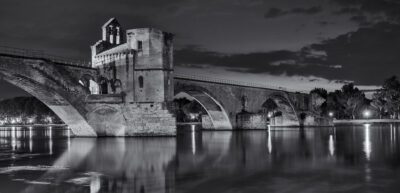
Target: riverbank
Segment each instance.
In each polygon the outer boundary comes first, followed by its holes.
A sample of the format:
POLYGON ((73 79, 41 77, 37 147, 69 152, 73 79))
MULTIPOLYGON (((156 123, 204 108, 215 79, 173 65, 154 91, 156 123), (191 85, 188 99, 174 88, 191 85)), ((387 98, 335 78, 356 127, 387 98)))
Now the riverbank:
POLYGON ((354 119, 350 120, 333 120, 333 122, 335 125, 352 124, 358 124, 375 123, 400 123, 400 120, 396 119, 354 119))
POLYGON ((52 126, 59 127, 68 126, 65 124, 29 124, 23 125, 25 124, 21 124, 17 125, 0 125, 0 129, 2 127, 41 127, 52 126))

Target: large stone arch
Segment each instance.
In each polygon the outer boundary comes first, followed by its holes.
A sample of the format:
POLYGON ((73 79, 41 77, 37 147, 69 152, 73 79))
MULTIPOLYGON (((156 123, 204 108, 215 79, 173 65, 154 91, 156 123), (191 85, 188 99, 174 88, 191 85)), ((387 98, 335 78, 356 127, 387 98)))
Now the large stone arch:
POLYGON ((0 57, 0 77, 4 80, 24 90, 44 103, 68 125, 73 133, 78 136, 96 136, 96 133, 93 129, 87 122, 85 118, 86 111, 84 101, 89 92, 84 86, 79 83, 79 77, 77 77, 65 67, 42 60, 28 59, 12 57, 4 57, 0 57))
POLYGON ((227 112, 223 106, 221 102, 220 102, 214 97, 205 89, 200 87, 196 87, 194 86, 192 87, 187 87, 175 88, 174 94, 175 96, 180 93, 185 93, 191 97, 199 103, 205 110, 210 118, 211 124, 212 122, 213 129, 220 130, 232 130, 233 128, 227 112))
POLYGON ((281 117, 276 117, 272 116, 271 119, 271 125, 278 126, 299 126, 300 124, 299 116, 297 111, 289 97, 285 93, 281 92, 274 92, 269 95, 266 99, 262 106, 264 108, 269 105, 267 103, 271 101, 275 102, 277 106, 277 110, 275 111, 282 112, 281 117))

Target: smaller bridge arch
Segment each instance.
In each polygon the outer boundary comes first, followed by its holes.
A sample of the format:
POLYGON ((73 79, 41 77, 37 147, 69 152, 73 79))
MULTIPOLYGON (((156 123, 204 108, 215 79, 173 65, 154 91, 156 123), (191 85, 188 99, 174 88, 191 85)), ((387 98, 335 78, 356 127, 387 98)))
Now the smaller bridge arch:
POLYGON ((300 125, 299 116, 297 111, 290 99, 286 94, 287 93, 279 92, 274 92, 267 96, 266 100, 265 101, 262 105, 262 109, 268 113, 271 113, 271 125, 276 126, 298 125, 300 125), (281 121, 284 120, 286 121, 281 121), (285 122, 284 124, 282 123, 285 122))
POLYGON ((212 129, 221 130, 230 130, 234 129, 229 119, 227 112, 220 102, 218 101, 213 97, 206 91, 205 90, 200 88, 194 89, 193 88, 189 89, 181 88, 183 89, 179 89, 175 90, 175 97, 182 93, 183 93, 189 96, 194 100, 200 104, 207 113, 210 119, 212 125, 212 129))

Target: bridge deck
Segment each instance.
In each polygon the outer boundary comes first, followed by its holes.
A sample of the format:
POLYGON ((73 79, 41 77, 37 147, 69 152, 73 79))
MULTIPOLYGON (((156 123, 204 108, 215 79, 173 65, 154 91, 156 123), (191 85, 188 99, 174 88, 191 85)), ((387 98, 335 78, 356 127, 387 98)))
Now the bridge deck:
POLYGON ((48 54, 41 50, 33 50, 16 48, 3 46, 0 46, 0 56, 15 57, 29 59, 33 59, 40 60, 49 61, 57 65, 62 65, 66 66, 82 68, 89 69, 93 69, 91 66, 90 62, 83 61, 79 60, 75 60, 64 57, 52 55, 48 54))
POLYGON ((174 78, 177 79, 188 80, 205 82, 212 83, 222 84, 234 86, 248 87, 253 88, 267 89, 279 91, 283 91, 291 93, 308 93, 307 91, 303 91, 285 88, 283 87, 275 86, 264 84, 246 82, 238 81, 223 79, 216 78, 204 76, 194 75, 184 74, 178 73, 174 73, 174 78))
MULTIPOLYGON (((30 59, 35 59, 40 60, 49 61, 57 65, 69 66, 70 67, 83 68, 91 70, 91 69, 96 70, 92 68, 90 62, 87 62, 79 60, 74 60, 64 57, 47 54, 41 50, 33 50, 16 48, 3 46, 0 46, 0 56, 14 57, 30 59)), ((273 90, 282 91, 293 93, 308 93, 305 91, 295 90, 282 87, 269 85, 265 84, 253 83, 230 80, 216 78, 196 75, 182 74, 178 73, 173 75, 175 79, 190 80, 229 85, 256 88, 273 90)))

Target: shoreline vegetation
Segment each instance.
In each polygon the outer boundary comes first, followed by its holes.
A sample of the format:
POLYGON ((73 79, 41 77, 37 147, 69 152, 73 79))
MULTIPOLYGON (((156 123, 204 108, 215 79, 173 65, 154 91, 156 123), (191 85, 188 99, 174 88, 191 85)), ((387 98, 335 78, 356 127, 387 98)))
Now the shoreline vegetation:
POLYGON ((345 84, 340 90, 336 90, 332 92, 329 92, 323 88, 316 88, 310 91, 311 101, 311 113, 326 118, 331 118, 335 120, 334 123, 350 123, 373 122, 400 122, 400 81, 395 75, 383 81, 382 85, 379 89, 373 90, 370 97, 366 97, 365 92, 370 92, 372 91, 364 91, 360 90, 352 83, 345 84))
POLYGON ((343 119, 339 120, 333 120, 333 124, 336 125, 354 124, 358 124, 375 123, 400 123, 400 120, 398 119, 343 119))

